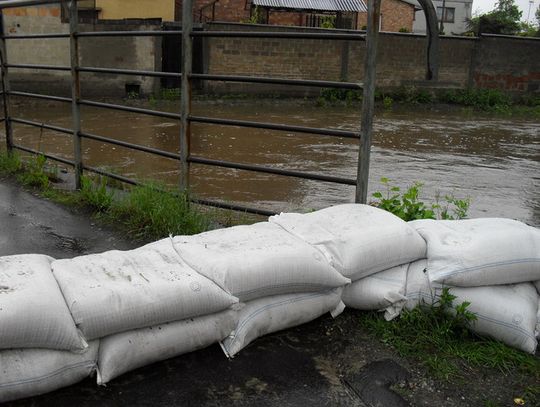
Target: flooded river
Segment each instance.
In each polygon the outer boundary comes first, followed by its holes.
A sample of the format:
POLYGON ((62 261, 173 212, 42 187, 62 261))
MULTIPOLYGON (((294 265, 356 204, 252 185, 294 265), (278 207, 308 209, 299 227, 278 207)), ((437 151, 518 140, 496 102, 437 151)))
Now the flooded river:
MULTIPOLYGON (((412 109, 377 112, 371 162, 370 193, 382 189, 378 179, 388 177, 402 188, 418 180, 426 184, 421 195, 430 201, 437 193, 471 198, 470 217, 509 217, 540 226, 540 123, 534 119, 496 118, 464 113, 460 111, 412 109)), ((193 124, 192 154, 196 156, 353 178, 356 174, 358 143, 353 140, 330 137, 211 125, 193 124)), ((191 180, 195 194, 202 198, 222 200, 279 211, 323 207, 338 203, 353 202, 354 187, 258 173, 192 164, 191 180)), ((359 125, 359 109, 340 107, 317 107, 312 105, 278 101, 264 103, 260 102, 222 103, 198 102, 194 104, 194 114, 198 115, 355 130, 359 125)), ((178 152, 179 124, 173 120, 86 107, 82 111, 83 131, 170 151, 178 152)), ((85 163, 92 166, 105 167, 126 176, 142 179, 154 178, 173 185, 178 182, 178 162, 85 139, 83 145, 85 163)), ((40 137, 40 130, 15 124, 16 143, 69 158, 73 155, 70 137, 46 130, 40 137)), ((41 107, 20 105, 12 110, 14 116, 61 126, 71 127, 70 106, 51 106, 41 107)))

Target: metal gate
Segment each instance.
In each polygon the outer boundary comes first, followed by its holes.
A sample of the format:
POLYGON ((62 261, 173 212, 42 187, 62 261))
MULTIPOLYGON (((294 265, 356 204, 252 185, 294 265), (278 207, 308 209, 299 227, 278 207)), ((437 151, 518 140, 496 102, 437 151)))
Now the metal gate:
MULTIPOLYGON (((74 167, 76 188, 80 188, 83 171, 93 172, 133 185, 139 184, 136 180, 86 165, 83 161, 81 146, 82 139, 89 139, 124 147, 176 160, 180 163, 180 190, 187 191, 189 187, 190 164, 193 163, 348 185, 356 186, 355 201, 366 203, 374 101, 375 73, 375 62, 380 12, 380 0, 368 1, 368 35, 357 33, 239 31, 205 31, 193 29, 193 0, 183 0, 182 30, 136 31, 116 31, 82 32, 78 30, 78 13, 77 0, 67 2, 58 0, 9 0, 0 3, 0 11, 6 8, 59 3, 68 3, 70 29, 69 33, 6 35, 2 15, 1 26, 0 54, 2 69, 2 78, 6 142, 8 153, 16 149, 35 154, 41 153, 13 142, 13 124, 20 124, 51 130, 72 136, 73 146, 73 160, 45 154, 47 158, 74 167), (193 41, 205 37, 265 38, 367 41, 364 82, 360 83, 229 75, 193 73, 193 41), (198 116, 191 114, 191 94, 194 81, 216 81, 256 83, 343 89, 363 89, 363 102, 361 116, 361 132, 350 131, 198 116), (191 123, 201 123, 313 134, 358 139, 360 144, 356 179, 219 160, 196 156, 190 154, 191 123), (83 38, 112 37, 124 37, 129 36, 161 36, 165 38, 181 38, 182 47, 181 72, 146 71, 83 66, 79 64, 79 40, 83 38), (181 89, 180 114, 88 100, 81 97, 80 72, 156 77, 180 81, 181 89), (124 111, 172 119, 180 121, 179 152, 173 153, 81 131, 80 106, 87 106, 124 111), (32 38, 69 38, 71 66, 57 66, 30 64, 9 64, 6 51, 6 42, 13 39, 22 40, 32 38), (11 90, 9 82, 9 68, 65 71, 71 73, 71 98, 11 90), (64 128, 15 117, 10 114, 9 96, 15 96, 69 103, 72 108, 72 128, 64 128)), ((207 200, 193 199, 198 204, 270 216, 274 211, 207 200)))

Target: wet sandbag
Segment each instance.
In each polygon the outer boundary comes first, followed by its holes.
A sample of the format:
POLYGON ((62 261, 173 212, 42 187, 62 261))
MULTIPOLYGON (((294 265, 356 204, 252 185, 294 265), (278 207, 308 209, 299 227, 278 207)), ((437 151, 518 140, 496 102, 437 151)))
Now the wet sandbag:
POLYGON ((192 267, 238 298, 243 301, 274 295, 298 292, 313 292, 342 286, 350 282, 329 265, 323 255, 316 249, 288 233, 276 224, 264 222, 246 226, 239 226, 208 232, 193 236, 178 236, 174 238, 174 245, 181 257, 192 267))
POLYGON ((457 297, 453 304, 460 304, 467 301, 471 303, 467 309, 477 315, 477 320, 471 323, 471 330, 479 334, 492 337, 508 345, 522 350, 529 353, 534 353, 537 346, 537 341, 535 337, 535 331, 537 322, 538 302, 538 296, 535 289, 531 283, 463 288, 459 287, 451 288, 449 292, 457 297))
POLYGON ((427 259, 423 259, 410 264, 407 273, 405 295, 407 299, 405 306, 406 309, 411 310, 419 305, 432 306, 437 300, 442 290, 442 285, 438 283, 434 283, 430 282, 427 272, 427 259))
POLYGON ((236 303, 237 299, 229 295, 208 279, 192 269, 178 256, 169 238, 131 251, 114 251, 78 257, 67 260, 58 260, 52 263, 53 271, 76 323, 87 339, 101 338, 112 334, 221 311, 236 303))
POLYGON ((320 250, 332 265, 343 275, 354 281, 377 272, 426 257, 426 244, 419 234, 403 220, 388 212, 368 205, 354 204, 344 204, 335 206, 307 214, 285 213, 269 218, 270 222, 277 224, 320 250))
POLYGON ((229 310, 218 313, 184 320, 122 333, 106 337, 101 340, 98 364, 98 384, 103 385, 122 374, 143 366, 207 347, 224 339, 236 326, 238 319, 238 313, 234 310, 229 310))
POLYGON ((529 282, 540 279, 540 230, 517 221, 497 218, 450 221, 418 220, 409 223, 426 239, 428 249, 427 253, 429 277, 431 281, 462 287, 483 286, 529 282))
POLYGON ((313 320, 328 312, 335 317, 341 313, 345 307, 341 300, 342 287, 328 291, 309 293, 301 293, 273 296, 258 299, 247 302, 239 312, 239 321, 234 331, 225 339, 221 343, 223 349, 228 357, 232 357, 257 338, 267 334, 303 324, 313 320))
POLYGON ((90 342, 87 349, 82 353, 75 353, 66 351, 39 349, 8 350, 0 351, 0 403, 42 394, 74 384, 88 377, 95 371, 99 345, 98 341, 90 342))
POLYGON ((356 281, 344 288, 342 298, 344 304, 348 307, 360 310, 370 310, 385 311, 384 317, 388 322, 399 315, 408 298, 405 295, 407 275, 409 264, 406 264, 382 271, 356 281))
POLYGON ((42 348, 64 350, 84 350, 87 344, 80 336, 60 290, 51 270, 51 263, 54 259, 43 255, 31 254, 0 257, 0 349, 17 348, 42 348))
POLYGON ((529 283, 476 287, 452 287, 430 282, 425 268, 426 262, 414 262, 409 268, 406 295, 408 299, 406 309, 412 309, 418 305, 425 306, 432 306, 439 299, 444 287, 448 288, 451 295, 457 296, 453 302, 454 306, 467 302, 471 303, 466 309, 475 314, 478 319, 470 323, 470 330, 478 334, 491 337, 508 345, 529 353, 534 353, 537 343, 535 336, 539 298, 533 285, 529 283))

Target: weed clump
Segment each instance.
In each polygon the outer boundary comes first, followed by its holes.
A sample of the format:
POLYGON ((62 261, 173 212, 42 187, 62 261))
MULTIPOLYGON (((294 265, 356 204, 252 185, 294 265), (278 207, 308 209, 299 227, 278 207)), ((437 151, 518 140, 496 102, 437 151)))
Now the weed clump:
POLYGON ((391 185, 391 181, 387 178, 381 178, 381 182, 387 191, 383 192, 377 191, 371 195, 377 199, 372 204, 397 216, 406 221, 422 219, 435 219, 437 218, 446 220, 461 219, 466 218, 470 204, 470 199, 460 199, 456 198, 452 195, 446 195, 441 199, 440 195, 436 196, 436 202, 430 206, 419 199, 419 197, 423 184, 418 182, 414 183, 410 186, 402 193, 400 187, 391 185))
POLYGON ((361 314, 360 321, 362 327, 381 339, 383 343, 390 345, 402 356, 412 357, 417 360, 437 378, 446 380, 460 378, 464 378, 464 364, 493 368, 505 373, 516 369, 525 374, 529 374, 540 379, 540 360, 533 356, 507 346, 494 340, 478 337, 467 328, 476 318, 475 314, 468 310, 470 303, 454 304, 456 297, 452 295, 449 288, 444 288, 438 300, 432 304, 423 304, 411 310, 404 310, 398 318, 389 322, 384 319, 380 313, 373 312, 361 314))
POLYGON ((209 219, 192 207, 187 193, 176 194, 171 191, 165 190, 163 186, 155 184, 146 184, 141 186, 135 186, 124 198, 114 202, 107 212, 106 218, 119 222, 127 229, 129 233, 137 238, 148 240, 154 240, 170 235, 188 235, 200 233, 209 229, 210 225, 209 219))

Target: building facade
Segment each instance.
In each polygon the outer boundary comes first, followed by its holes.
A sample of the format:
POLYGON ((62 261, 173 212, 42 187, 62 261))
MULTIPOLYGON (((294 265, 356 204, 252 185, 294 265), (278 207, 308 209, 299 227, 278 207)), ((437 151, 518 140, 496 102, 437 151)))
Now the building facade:
MULTIPOLYGON (((432 0, 437 12, 439 27, 440 27, 442 21, 443 33, 446 35, 459 35, 468 31, 467 21, 472 18, 472 4, 473 0, 432 0)), ((420 10, 415 13, 415 19, 413 25, 413 32, 418 33, 426 33, 426 20, 423 10, 420 10)))

